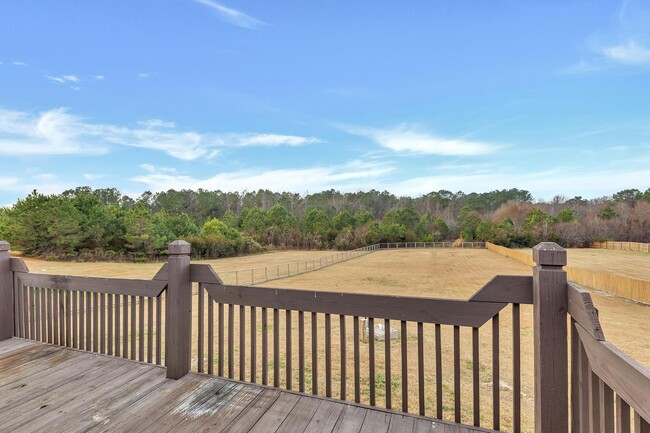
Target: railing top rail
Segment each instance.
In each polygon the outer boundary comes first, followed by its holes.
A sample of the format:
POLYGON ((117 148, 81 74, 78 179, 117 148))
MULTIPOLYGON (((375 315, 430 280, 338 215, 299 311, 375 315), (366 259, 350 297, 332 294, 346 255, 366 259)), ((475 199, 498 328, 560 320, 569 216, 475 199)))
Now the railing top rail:
POLYGON ((46 288, 101 293, 156 297, 164 290, 167 285, 167 281, 154 280, 88 277, 50 274, 24 273, 17 273, 17 278, 20 284, 30 287, 46 288))
POLYGON ((381 318, 395 320, 474 327, 480 327, 505 307, 507 303, 477 302, 458 300, 346 293, 240 286, 206 284, 205 287, 215 301, 220 303, 289 310, 336 314, 352 316, 381 318))

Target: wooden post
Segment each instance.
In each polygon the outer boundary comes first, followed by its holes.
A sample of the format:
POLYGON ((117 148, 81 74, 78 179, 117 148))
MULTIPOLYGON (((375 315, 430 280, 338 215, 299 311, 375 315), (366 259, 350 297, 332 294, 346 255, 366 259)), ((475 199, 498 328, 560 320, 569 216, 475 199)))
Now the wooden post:
POLYGON ((177 241, 169 243, 168 276, 166 319, 166 352, 167 378, 179 379, 189 372, 191 364, 191 314, 192 300, 190 270, 190 244, 184 241, 177 241))
POLYGON ((567 274, 562 268, 567 262, 567 251, 553 242, 543 242, 533 247, 533 259, 537 264, 533 270, 534 339, 535 407, 535 433, 568 433, 568 382, 567 317, 567 274))
POLYGON ((0 341, 11 339, 14 335, 14 319, 13 282, 9 250, 10 244, 4 241, 0 241, 0 341))

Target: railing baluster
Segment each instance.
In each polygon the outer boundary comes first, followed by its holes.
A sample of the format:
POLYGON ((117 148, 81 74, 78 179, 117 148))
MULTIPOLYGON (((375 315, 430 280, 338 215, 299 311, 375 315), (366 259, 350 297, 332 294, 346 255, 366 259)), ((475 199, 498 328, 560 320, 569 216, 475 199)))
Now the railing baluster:
MULTIPOLYGON (((47 308, 46 293, 47 289, 43 288, 40 288, 41 316, 41 341, 46 342, 47 340, 47 308)), ((17 302, 15 306, 18 306, 17 302)))
POLYGON ((392 405, 391 368, 391 355, 390 332, 390 319, 384 319, 384 350, 385 354, 384 358, 385 366, 385 398, 386 408, 391 409, 392 405))
POLYGON ((72 347, 77 349, 78 345, 78 292, 73 290, 71 295, 72 315, 72 347))
MULTIPOLYGON (((29 287, 21 286, 22 306, 23 306, 22 313, 22 337, 28 339, 30 338, 29 333, 29 297, 28 295, 29 287)), ((55 344, 58 344, 58 331, 56 336, 55 344)), ((58 320, 56 324, 56 329, 58 330, 58 320)), ((58 311, 57 314, 58 317, 58 311)))
POLYGON ((66 327, 65 334, 65 345, 68 347, 72 347, 72 340, 71 323, 72 319, 71 308, 71 295, 70 290, 65 290, 65 329, 66 327))
POLYGON ((326 397, 332 397, 332 377, 331 354, 331 318, 329 313, 325 313, 325 363, 326 393, 326 397))
POLYGON ((299 310, 298 315, 298 321, 299 343, 299 348, 298 346, 299 354, 299 392, 305 392, 305 343, 304 320, 304 312, 299 310))
POLYGON ((214 302, 210 294, 208 292, 208 374, 214 374, 214 302))
POLYGON ((40 301, 40 288, 34 288, 34 292, 35 322, 35 341, 41 341, 41 324, 40 301))
POLYGON ((436 416, 439 420, 443 418, 443 397, 442 393, 443 389, 442 378, 442 354, 441 331, 441 324, 435 324, 435 330, 436 374, 436 416))
POLYGON ((250 326, 251 328, 251 364, 250 379, 252 383, 256 383, 257 359, 257 334, 256 311, 256 306, 250 306, 251 322, 250 326))
POLYGON ((35 294, 35 288, 30 286, 29 291, 29 300, 30 322, 29 320, 30 328, 30 337, 32 340, 36 340, 35 335, 35 327, 36 329, 35 322, 36 324, 35 315, 35 306, 36 304, 34 300, 35 294))
POLYGON ((600 382, 599 392, 600 418, 601 431, 608 432, 614 432, 614 398, 613 391, 602 379, 600 382))
POLYGON ((139 349, 138 358, 139 361, 145 361, 144 354, 144 345, 145 323, 145 297, 140 295, 139 300, 139 314, 138 312, 139 318, 139 344, 138 351, 139 349))
POLYGON ((600 378, 592 371, 590 375, 589 386, 589 403, 590 413, 589 417, 590 423, 590 432, 600 432, 600 413, 601 409, 600 402, 600 390, 599 392, 600 384, 600 378))
MULTIPOLYGON (((121 325, 120 321, 121 315, 121 304, 120 300, 121 296, 119 294, 115 294, 114 298, 115 306, 114 312, 115 316, 114 318, 115 330, 114 328, 115 336, 115 356, 120 358, 121 354, 121 332, 120 334, 121 325)), ((83 332, 82 334, 83 324, 80 327, 80 339, 83 340, 83 332)), ((83 310, 80 319, 83 323, 83 310)), ((82 308, 84 302, 80 302, 80 307, 82 308)), ((82 295, 80 292, 80 300, 82 295)))
POLYGON ((285 322, 286 330, 286 357, 285 361, 286 371, 286 388, 290 390, 292 387, 292 315, 291 310, 286 310, 285 314, 286 314, 285 322))
POLYGON ((268 385, 268 325, 267 310, 264 306, 262 309, 262 385, 268 385))
POLYGON ((279 309, 273 309, 273 336, 274 334, 273 343, 273 375, 274 373, 273 382, 275 387, 279 387, 280 381, 280 365, 279 359, 280 353, 280 328, 279 309))
POLYGON ((240 304, 239 313, 239 320, 240 328, 239 332, 240 336, 239 343, 239 378, 241 381, 245 380, 246 357, 245 355, 246 351, 245 346, 246 348, 245 317, 245 306, 240 304))
POLYGON ((359 316, 353 316, 353 321, 354 353, 354 370, 355 400, 356 404, 360 402, 360 359, 359 336, 359 316))
POLYGON ((480 375, 479 344, 479 328, 473 326, 472 331, 472 346, 473 386, 473 416, 474 426, 479 427, 480 425, 480 380, 479 373, 480 375))
MULTIPOLYGON (((107 294, 107 303, 108 307, 107 316, 107 355, 113 355, 113 340, 114 330, 113 332, 114 327, 113 323, 114 319, 113 314, 114 314, 113 309, 113 294, 107 294)), ((152 331, 150 327, 150 337, 152 331)))
POLYGON ((128 358, 128 348, 129 350, 128 341, 129 334, 128 321, 129 321, 128 317, 128 295, 122 295, 122 327, 122 332, 123 336, 122 341, 122 358, 128 358))
POLYGON ((424 328, 422 322, 418 322, 417 326, 418 332, 418 386, 419 408, 419 414, 423 416, 425 415, 425 393, 424 360, 424 328))
POLYGON ((163 328, 162 315, 163 295, 162 293, 156 297, 156 361, 157 365, 163 365, 162 356, 162 332, 163 328))
POLYGON ((500 430, 500 363, 499 314, 496 314, 492 320, 492 373, 493 415, 493 430, 500 430))
POLYGON ((199 282, 198 287, 198 291, 197 295, 198 299, 198 322, 197 353, 198 351, 197 369, 199 373, 204 373, 204 291, 203 284, 199 282))
POLYGON ((369 362, 369 398, 371 407, 376 405, 375 397, 376 391, 375 353, 375 337, 374 322, 374 318, 370 317, 367 321, 368 327, 368 340, 369 362))
POLYGON ((224 377, 224 314, 224 303, 218 303, 218 375, 224 377))
POLYGON ((641 417, 639 413, 635 411, 634 417, 635 423, 635 432, 638 433, 649 433, 650 431, 650 422, 649 422, 641 417))
POLYGON ((580 357, 579 361, 580 371, 580 406, 579 410, 580 424, 580 433, 590 433, 589 410, 589 403, 590 399, 589 392, 590 369, 586 352, 582 342, 579 346, 580 357))
POLYGON ((520 305, 515 302, 512 306, 512 310, 513 356, 513 433, 521 433, 521 383, 520 360, 520 305))
POLYGON ((340 368, 341 372, 340 393, 340 400, 346 400, 346 377, 347 373, 346 342, 346 318, 343 314, 339 316, 340 326, 340 341, 341 353, 340 368))
POLYGON ((402 375, 401 379, 402 383, 402 412, 408 412, 408 350, 407 339, 408 341, 407 332, 407 321, 401 321, 401 361, 402 375))
POLYGON ((616 433, 630 433, 630 407, 621 397, 617 395, 616 398, 616 433))
MULTIPOLYGON (((54 330, 54 345, 60 345, 59 320, 59 289, 54 289, 52 295, 52 308, 54 315, 53 314, 54 330)), ((25 296, 26 306, 28 301, 27 296, 25 296)), ((26 310, 25 315, 27 319, 27 312, 26 310)), ((28 330, 27 325, 26 327, 26 333, 28 330)))
POLYGON ((99 313, 98 308, 99 310, 98 304, 99 305, 98 299, 99 293, 92 293, 93 302, 92 313, 92 320, 93 324, 92 326, 93 332, 92 347, 94 352, 99 352, 98 335, 98 328, 99 318, 98 320, 99 313))
MULTIPOLYGON (((153 321, 153 307, 154 297, 147 297, 147 307, 148 311, 147 324, 147 363, 153 363, 153 338, 154 334, 153 321)), ((110 298, 109 300, 109 319, 110 317, 110 298)), ((111 325, 109 320, 109 331, 111 325)))
POLYGON ((136 296, 131 295, 130 300, 131 321, 130 338, 130 346, 131 344, 130 353, 130 359, 135 361, 136 357, 136 324, 137 320, 136 315, 136 296))
POLYGON ((454 334, 453 347, 454 355, 453 353, 454 373, 454 418, 456 423, 461 423, 461 381, 460 375, 461 371, 460 366, 460 326, 454 326, 453 328, 454 334))
POLYGON ((232 379, 234 376, 234 304, 228 304, 228 377, 232 379))
POLYGON ((318 344, 317 321, 317 313, 311 311, 311 327, 312 349, 312 394, 317 395, 318 393, 318 344))
POLYGON ((59 290, 58 301, 57 306, 59 313, 59 339, 61 347, 66 345, 66 335, 65 316, 66 316, 64 307, 65 303, 65 297, 64 290, 59 290))
MULTIPOLYGON (((47 342, 54 345, 54 318, 53 314, 55 309, 53 307, 54 296, 53 289, 46 289, 47 297, 47 315, 48 321, 47 325, 48 329, 48 337, 47 342)), ((20 321, 21 327, 20 331, 22 336, 24 339, 24 334, 23 321, 20 321)), ((21 297, 21 305, 24 301, 24 298, 21 297)), ((20 292, 22 294, 22 286, 20 292)))
POLYGON ((105 301, 106 294, 102 293, 100 296, 100 353, 106 353, 106 299, 105 301))

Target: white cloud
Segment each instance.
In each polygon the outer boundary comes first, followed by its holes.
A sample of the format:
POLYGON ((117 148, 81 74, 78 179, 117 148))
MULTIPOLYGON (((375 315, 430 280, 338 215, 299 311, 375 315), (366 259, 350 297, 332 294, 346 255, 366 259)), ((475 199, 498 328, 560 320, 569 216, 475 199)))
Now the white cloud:
POLYGON ((650 63, 650 49, 632 40, 631 40, 626 43, 602 48, 602 54, 610 60, 615 62, 627 64, 643 64, 650 63))
POLYGON ((105 80, 105 76, 103 75, 97 75, 93 78, 98 81, 102 81, 105 80))
POLYGON ((241 12, 210 0, 195 0, 195 2, 203 5, 214 11, 221 20, 233 25, 249 29, 256 29, 267 24, 259 20, 241 12))
POLYGON ((159 119, 148 119, 150 120, 140 121, 139 120, 138 124, 147 128, 172 128, 176 127, 175 122, 170 121, 166 121, 159 119))
POLYGON ((344 191, 366 190, 371 187, 372 182, 378 182, 380 178, 394 171, 393 167, 382 164, 353 161, 342 165, 301 168, 263 170, 265 169, 252 169, 218 174, 208 178, 200 179, 185 175, 175 175, 157 172, 152 172, 146 168, 147 174, 134 177, 132 181, 147 185, 147 189, 153 191, 162 191, 170 189, 202 189, 229 191, 256 190, 262 188, 278 191, 292 191, 302 193, 309 191, 320 191, 334 188, 344 191))
POLYGON ((28 64, 22 61, 15 61, 11 63, 15 66, 28 66, 28 64))
POLYGON ((418 131, 414 126, 405 125, 401 125, 393 129, 376 129, 348 127, 344 128, 350 133, 365 136, 371 139, 383 147, 399 153, 405 153, 439 155, 445 156, 460 155, 466 156, 492 153, 501 146, 479 141, 466 140, 461 138, 446 138, 438 136, 434 134, 418 131))
POLYGON ((63 75, 63 78, 68 81, 73 82, 78 82, 79 80, 79 78, 77 76, 73 75, 63 75))
MULTIPOLYGON (((58 84, 65 85, 73 83, 77 83, 81 80, 77 76, 73 75, 51 76, 53 75, 42 75, 47 79, 58 84)), ((80 90, 80 87, 72 85, 69 87, 75 90, 80 90)))
POLYGON ((139 79, 143 80, 147 79, 151 77, 151 74, 146 72, 141 72, 143 73, 139 73, 138 76, 139 79))
POLYGON ((600 66, 590 63, 585 62, 584 60, 580 60, 579 62, 573 65, 563 69, 559 72, 566 74, 584 74, 594 72, 602 69, 600 66))
POLYGON ((254 146, 261 147, 273 147, 286 145, 291 146, 299 146, 307 144, 312 144, 321 142, 317 138, 287 135, 271 134, 260 134, 236 135, 231 136, 231 140, 227 140, 225 144, 234 147, 250 147, 254 146))
POLYGON ((298 145, 316 142, 317 139, 297 136, 273 134, 234 134, 200 133, 193 131, 178 131, 174 123, 155 119, 141 123, 144 127, 132 128, 106 124, 90 123, 79 117, 68 113, 66 109, 60 108, 36 114, 5 110, 0 109, 0 155, 59 155, 68 154, 95 155, 105 153, 116 145, 157 150, 179 159, 188 161, 200 158, 212 158, 219 154, 219 149, 225 147, 298 145))
POLYGON ((138 166, 147 172, 151 173, 155 173, 159 171, 162 172, 173 173, 177 172, 175 168, 167 167, 163 167, 155 166, 151 164, 147 163, 143 163, 138 166))
POLYGON ((515 186, 532 192, 536 198, 550 199, 559 192, 566 196, 580 195, 591 197, 596 197, 639 185, 640 179, 650 179, 650 169, 641 168, 623 171, 590 171, 584 172, 571 168, 535 172, 519 173, 510 172, 506 169, 493 171, 485 173, 453 174, 419 177, 405 180, 388 187, 390 191, 399 194, 415 196, 442 189, 478 192, 485 192, 497 189, 507 189, 515 186))

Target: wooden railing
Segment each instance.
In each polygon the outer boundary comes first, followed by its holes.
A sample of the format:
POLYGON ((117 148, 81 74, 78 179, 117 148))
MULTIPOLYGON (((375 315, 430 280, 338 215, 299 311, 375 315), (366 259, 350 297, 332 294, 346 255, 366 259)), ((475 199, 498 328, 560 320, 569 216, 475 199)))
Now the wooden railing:
POLYGON ((486 388, 481 379, 482 366, 488 365, 492 374, 489 426, 498 430, 501 425, 500 361, 501 360, 499 314, 508 303, 512 303, 512 351, 508 361, 514 366, 510 376, 513 386, 511 415, 513 431, 521 431, 520 304, 532 304, 532 278, 524 276, 499 276, 491 281, 468 301, 401 297, 223 285, 204 280, 199 281, 198 314, 193 323, 197 357, 196 371, 362 403, 440 418, 450 418, 456 422, 467 421, 476 426, 481 426, 481 396, 486 388), (461 384, 461 369, 465 370, 461 354, 461 333, 471 335, 471 385, 461 384), (443 350, 453 353, 453 389, 443 387, 443 350), (461 395, 464 388, 472 388, 471 419, 464 419, 461 395), (488 335, 491 352, 485 361, 480 358, 480 328, 491 323, 482 333, 488 335), (453 334, 447 351, 447 341, 441 337, 453 334), (452 401, 452 410, 442 408, 452 401), (391 329, 395 329, 395 338, 390 338, 391 329))
POLYGON ((606 341, 589 293, 574 283, 568 282, 568 312, 571 316, 571 426, 572 432, 583 433, 595 432, 638 433, 650 433, 650 371, 606 341))
POLYGON ((22 260, 8 257, 9 244, 0 241, 0 340, 16 336, 62 346, 166 365, 168 378, 179 379, 191 370, 303 392, 505 431, 521 432, 521 305, 534 304, 534 378, 535 432, 565 433, 580 432, 650 433, 650 372, 606 341, 588 292, 566 280, 566 250, 547 242, 533 248, 533 276, 497 276, 467 301, 282 289, 226 285, 209 265, 189 264, 190 245, 178 240, 169 246, 170 258, 151 281, 62 276, 30 273, 22 260), (504 340, 501 322, 506 306, 511 315, 510 338, 504 340), (500 379, 512 379, 511 401, 506 405, 500 379), (462 342, 467 338, 472 343, 466 357, 462 342), (571 317, 571 337, 568 351, 567 319, 571 317), (504 367, 512 367, 504 376, 504 367))

